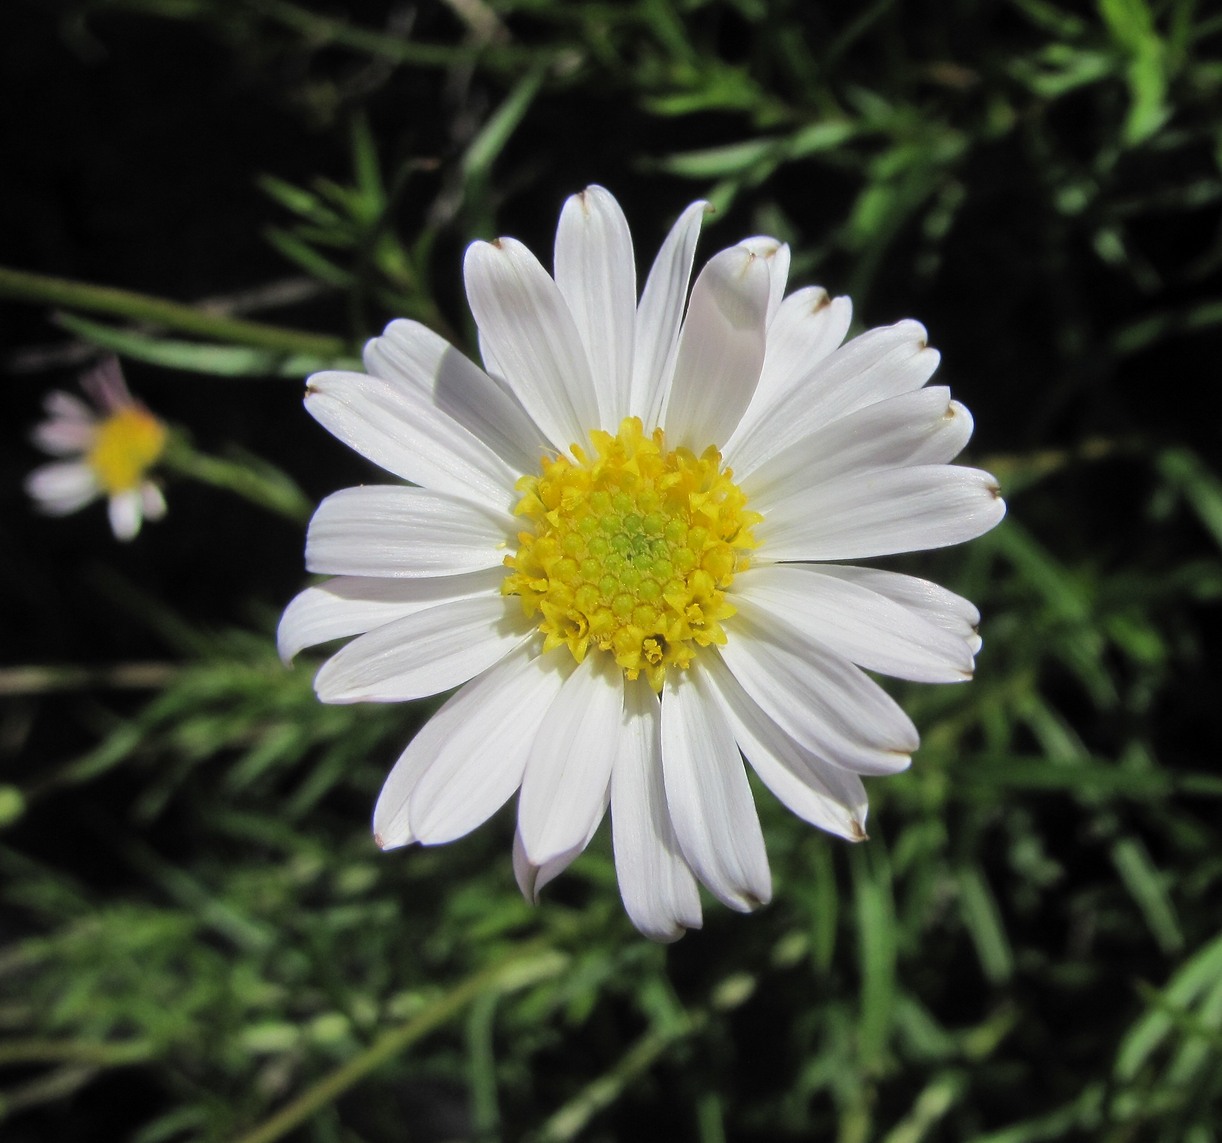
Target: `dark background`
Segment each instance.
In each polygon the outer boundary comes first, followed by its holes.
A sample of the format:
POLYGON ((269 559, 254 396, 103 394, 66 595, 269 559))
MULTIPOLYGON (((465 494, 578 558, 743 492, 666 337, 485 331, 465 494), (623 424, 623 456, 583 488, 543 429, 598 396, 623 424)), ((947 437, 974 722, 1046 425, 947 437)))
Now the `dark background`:
MULTIPOLYGON (((787 132, 845 110, 868 120, 861 89, 884 91, 914 124, 856 138, 831 152, 781 162, 759 186, 744 178, 700 246, 702 255, 745 234, 777 229, 795 245, 795 282, 853 291, 859 327, 918 316, 945 357, 939 374, 977 419, 970 460, 997 469, 1025 541, 913 564, 983 603, 986 649, 962 734, 923 761, 926 776, 880 797, 881 842, 945 822, 947 869, 978 863, 1016 953, 1011 976, 990 980, 952 907, 905 922, 928 937, 928 951, 903 945, 904 980, 941 1023, 957 1030, 996 1011, 1019 1012, 1016 1030, 936 1138, 966 1138, 1068 1105, 1085 1086, 1110 1082, 1113 1048, 1153 1004, 1136 983, 1162 985, 1216 934, 1220 891, 1215 800, 1182 777, 1218 774, 1218 539, 1222 257, 1215 37, 1195 40, 1168 86, 1169 123, 1144 142, 1124 136, 1132 98, 1121 53, 1097 80, 1053 98, 1024 83, 1016 60, 1049 61, 1070 40, 1027 18, 1021 5, 882 5, 859 31, 853 14, 824 5, 696 4, 676 7, 697 56, 751 77, 762 97, 719 102, 668 55, 640 4, 608 5, 606 30, 524 5, 503 10, 512 44, 584 51, 572 68, 557 63, 480 187, 463 187, 463 154, 521 74, 482 56, 446 68, 396 65, 295 31, 252 3, 5 3, 0 13, 1 265, 197 303, 305 278, 263 235, 293 222, 257 179, 350 181, 353 123, 367 122, 385 173, 412 169, 384 224, 407 246, 430 233, 423 288, 452 328, 470 335, 458 266, 469 239, 511 233, 548 259, 562 199, 591 181, 608 184, 626 208, 643 261, 687 201, 716 190, 717 178, 683 179, 666 165, 672 155, 787 132), (1087 756, 1120 773, 1139 744, 1171 792, 1144 798, 1114 787, 1022 781, 1056 754, 1012 694, 1025 685, 1087 756), (1119 884, 1110 846, 1117 838, 1141 844, 1177 911, 1182 943, 1161 947, 1119 884), (951 141, 957 156, 887 173, 887 159, 951 141), (1169 476, 1168 451, 1194 458, 1206 476, 1193 488, 1169 476), (820 62, 814 71, 788 62, 783 38, 798 35, 820 62), (1034 847, 1060 871, 1045 885, 1023 863, 1034 847), (882 200, 877 228, 864 224, 869 193, 882 200), (934 793, 933 771, 957 794, 934 793), (1113 689, 1090 690, 1095 669, 1113 689)), ((170 478, 168 519, 117 545, 98 505, 66 521, 35 516, 20 484, 40 457, 26 437, 50 388, 71 388, 93 351, 63 331, 49 306, 0 301, 0 379, 9 401, 0 432, 0 664, 6 667, 190 661, 176 621, 201 634, 242 628, 269 643, 279 609, 303 585, 302 528, 214 488, 170 478)), ((710 934, 655 954, 684 1005, 745 965, 761 976, 753 1000, 664 1062, 597 1122, 614 1137, 683 1138, 699 1100, 719 1091, 730 1138, 765 1140, 832 1128, 838 1100, 820 1088, 807 1111, 778 1111, 835 1016, 817 1006, 863 988, 853 965, 766 967, 793 902, 752 920, 710 915, 710 934)), ((125 833, 207 881, 212 854, 206 814, 181 803, 132 825, 149 769, 117 768, 94 782, 51 789, 49 776, 144 709, 147 693, 85 688, 8 695, 0 744, 1 780, 29 794, 30 811, 2 835, 5 851, 62 870, 106 905, 145 897, 148 874, 130 861, 125 833)), ((288 470, 312 501, 372 474, 302 413, 299 378, 209 376, 126 362, 131 389, 209 453, 244 448, 288 470)), ((631 961, 571 1032, 501 1042, 504 1137, 517 1138, 621 1057, 643 1025, 631 961), (511 1066, 519 1048, 539 1074, 511 1066)), ((118 1140, 195 1088, 243 1091, 241 1066, 194 1062, 111 1072, 14 1120, 16 1139, 118 1140)), ((396 1076, 342 1105, 332 1138, 392 1138, 384 1124, 409 1120, 422 1140, 462 1136, 466 1103, 458 1068, 442 1051, 420 1078, 396 1076)), ((440 856, 400 939, 426 981, 477 954, 430 951, 418 929, 463 933, 447 890, 509 866, 502 835, 440 856)), ((385 292, 312 287, 305 301, 242 312, 255 319, 362 341, 398 312, 385 292)), ((331 853, 358 853, 371 788, 419 714, 384 711, 387 743, 300 828, 331 853)), ((336 4, 305 7, 367 29, 405 29, 422 42, 461 46, 469 34, 446 5, 336 4)), ((871 1081, 879 1138, 923 1090, 921 1055, 899 1039, 871 1081)), ((1161 1120, 1100 1120, 1113 1134, 1084 1135, 1086 1115, 1041 1138, 1173 1139, 1217 1089, 1202 1080, 1161 1120)), ((814 883, 798 833, 773 821, 774 862, 795 901, 814 883)), ((0 920, 6 943, 54 933, 52 917, 16 895, 0 920)), ((854 935, 856 866, 835 856, 842 928, 854 935)), ((597 875, 557 891, 560 908, 615 900, 597 875)), ((610 920, 595 938, 623 958, 632 938, 610 920)), ((280 1091, 233 1114, 247 1127, 287 1097, 280 1091)), ((1088 17, 1081 52, 1120 51, 1088 17)), ((306 1053, 294 1091, 334 1061, 306 1053)), ((291 773, 252 807, 270 817, 291 773)), ((516 1030, 553 1019, 525 1013, 505 1017, 516 1030)), ((895 858, 901 912, 907 874, 895 858)), ((922 728, 946 714, 931 704, 922 728)))

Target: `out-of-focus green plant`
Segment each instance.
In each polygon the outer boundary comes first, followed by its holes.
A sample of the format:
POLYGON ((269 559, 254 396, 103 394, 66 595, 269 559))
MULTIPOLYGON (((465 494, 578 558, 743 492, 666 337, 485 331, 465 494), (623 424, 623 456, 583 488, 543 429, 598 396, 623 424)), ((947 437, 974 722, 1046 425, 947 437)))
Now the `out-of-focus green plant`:
MULTIPOLYGON (((1151 413, 1173 384, 1161 361, 1184 362, 1222 323, 1222 240, 1216 227, 1187 254, 1167 255, 1162 234, 1222 202, 1219 19, 1190 1, 1103 0, 1087 9, 1038 0, 919 8, 882 1, 851 13, 792 0, 475 1, 439 6, 419 30, 278 0, 99 0, 76 6, 85 25, 114 13, 186 22, 262 69, 284 62, 288 95, 319 121, 348 123, 350 179, 260 180, 285 217, 266 236, 294 269, 341 300, 332 334, 292 330, 76 283, 0 272, 0 292, 66 308, 63 325, 82 339, 167 368, 225 376, 294 376, 351 360, 356 342, 388 316, 412 316, 454 336, 437 251, 495 232, 503 211, 537 197, 554 217, 553 165, 603 130, 633 150, 589 161, 679 201, 702 195, 728 220, 794 241, 796 281, 818 276, 868 314, 914 291, 938 311, 939 331, 973 347, 956 314, 982 312, 963 280, 995 290, 972 408, 1010 410, 1015 423, 987 430, 1007 451, 985 459, 1011 496, 1011 519, 969 550, 912 562, 979 603, 985 616, 979 676, 968 688, 900 688, 925 741, 910 774, 872 787, 871 842, 853 849, 811 832, 757 791, 778 892, 771 908, 748 920, 710 909, 705 931, 668 950, 640 941, 620 914, 605 836, 531 910, 518 897, 506 855, 509 821, 444 849, 377 854, 364 825, 382 776, 425 712, 317 704, 306 663, 287 671, 273 656, 269 599, 247 630, 201 631, 184 598, 162 613, 138 593, 123 604, 162 634, 165 663, 0 670, 0 694, 88 699, 98 744, 0 792, 0 830, 53 821, 64 803, 119 872, 95 885, 88 855, 0 843, 3 905, 19 922, 0 949, 0 1122, 18 1131, 125 1072, 147 1097, 133 1140, 621 1139, 775 1139, 1204 1142, 1217 1138, 1222 1016, 1217 762, 1188 735, 1204 721, 1190 700, 1217 661, 1206 616, 1222 598, 1222 486, 1202 426, 1151 413), (397 77, 422 82, 447 130, 396 150, 374 130, 397 77), (135 707, 115 700, 111 686, 155 692, 135 707)), ((300 493, 263 463, 183 453, 179 472, 240 492, 285 516, 301 511, 300 493)))

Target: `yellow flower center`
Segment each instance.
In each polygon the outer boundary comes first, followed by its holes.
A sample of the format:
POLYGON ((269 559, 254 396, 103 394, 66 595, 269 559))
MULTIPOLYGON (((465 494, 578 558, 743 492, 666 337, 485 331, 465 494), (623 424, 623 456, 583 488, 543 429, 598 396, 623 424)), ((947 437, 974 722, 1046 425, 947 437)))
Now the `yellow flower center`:
POLYGON ((166 430, 162 423, 145 410, 137 406, 126 406, 107 417, 97 427, 93 443, 87 455, 87 460, 100 486, 110 495, 129 491, 138 487, 146 471, 162 455, 166 442, 166 430))
POLYGON ((748 552, 757 546, 751 530, 763 517, 746 509, 746 498, 712 445, 699 457, 686 448, 667 450, 661 428, 646 436, 639 418, 627 418, 614 436, 602 430, 592 431, 593 455, 574 445, 575 462, 564 456, 542 460, 540 475, 523 477, 516 486, 522 496, 514 512, 528 521, 531 529, 518 534, 519 548, 504 561, 511 570, 502 587, 504 595, 519 595, 526 615, 537 619, 546 651, 565 644, 580 663, 591 647, 610 653, 630 680, 644 673, 654 691, 661 692, 667 668, 688 668, 698 647, 726 642, 721 623, 736 612, 725 593, 736 574, 748 566, 748 552))

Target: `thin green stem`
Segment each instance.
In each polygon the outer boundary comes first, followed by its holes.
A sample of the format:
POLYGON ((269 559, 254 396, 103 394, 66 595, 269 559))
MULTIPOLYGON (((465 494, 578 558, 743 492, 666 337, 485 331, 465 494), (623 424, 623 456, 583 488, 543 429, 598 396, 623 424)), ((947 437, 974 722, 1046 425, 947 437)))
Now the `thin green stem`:
POLYGON ((467 1021, 468 1069, 473 1135, 479 1140, 493 1140, 499 1135, 499 1115, 494 1037, 495 1021, 499 997, 496 992, 488 991, 473 1002, 467 1021))
POLYGON ((980 466, 995 475, 1002 482, 1004 495, 1011 496, 1066 468, 1077 464, 1094 463, 1120 456, 1138 455, 1144 448, 1138 439, 1091 437, 1068 449, 1045 449, 1023 454, 996 454, 977 459, 980 466))
POLYGON ((403 1024, 387 1032, 361 1053, 330 1073, 261 1124, 233 1143, 271 1143, 301 1124, 364 1079, 381 1065, 393 1059, 413 1044, 454 1017, 473 1001, 490 990, 517 987, 557 974, 568 961, 545 945, 534 943, 515 951, 501 961, 467 978, 403 1024))
POLYGON ((100 689, 131 690, 158 690, 172 680, 182 668, 174 664, 157 662, 133 662, 94 667, 69 665, 53 666, 18 666, 0 669, 0 696, 33 695, 55 692, 100 689))
POLYGON ((67 1063, 99 1067, 121 1066, 146 1060, 155 1055, 152 1046, 145 1042, 113 1043, 78 1041, 61 1041, 32 1038, 26 1039, 0 1041, 0 1065, 6 1066, 43 1063, 67 1063))
POLYGON ((528 65, 535 57, 533 52, 486 38, 480 41, 451 45, 423 42, 364 28, 314 12, 285 0, 252 0, 252 7, 261 14, 315 42, 338 45, 373 57, 418 67, 446 68, 469 65, 477 59, 505 73, 512 73, 528 65))
POLYGON ((648 1030, 629 1049, 612 1070, 591 1083, 554 1113, 543 1126, 535 1138, 535 1143, 565 1143, 579 1137, 594 1116, 612 1104, 629 1085, 648 1070, 675 1044, 699 1033, 708 1025, 708 1014, 700 1009, 682 1018, 648 1030))
POLYGON ((25 1108, 64 1101, 93 1080, 98 1071, 97 1067, 71 1064, 37 1075, 34 1079, 0 1093, 0 1121, 25 1108))
POLYGON ((161 461, 165 468, 180 475, 236 494, 299 525, 308 520, 314 507, 295 483, 285 473, 253 460, 227 459, 200 452, 181 435, 175 435, 161 461))
POLYGON ((350 353, 350 348, 342 339, 269 325, 209 312, 184 304, 127 290, 0 267, 0 297, 115 315, 133 321, 146 322, 219 341, 292 353, 307 353, 327 357, 339 357, 350 353))

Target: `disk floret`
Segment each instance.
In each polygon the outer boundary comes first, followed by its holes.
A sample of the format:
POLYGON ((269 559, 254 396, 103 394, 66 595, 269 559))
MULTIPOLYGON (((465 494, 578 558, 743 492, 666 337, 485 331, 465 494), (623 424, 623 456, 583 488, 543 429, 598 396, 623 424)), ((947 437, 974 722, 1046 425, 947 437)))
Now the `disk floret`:
POLYGON ((93 443, 87 454, 87 460, 101 489, 112 495, 129 491, 140 485, 148 469, 160 458, 166 443, 166 428, 159 420, 141 406, 132 404, 117 409, 98 424, 93 443))
POLYGON ((592 431, 593 454, 575 445, 572 457, 544 458, 539 475, 524 476, 515 487, 522 496, 514 511, 531 525, 518 535, 519 549, 504 561, 511 571, 502 588, 504 594, 520 596, 526 615, 537 619, 547 650, 566 644, 577 662, 582 662, 591 647, 611 653, 629 680, 644 674, 655 691, 661 692, 667 669, 689 667, 697 648, 726 641, 722 623, 736 612, 725 593, 736 575, 746 568, 756 542, 751 529, 762 517, 746 508, 746 498, 712 445, 698 457, 687 448, 667 450, 662 428, 646 436, 639 418, 626 418, 615 435, 602 430, 592 431))

